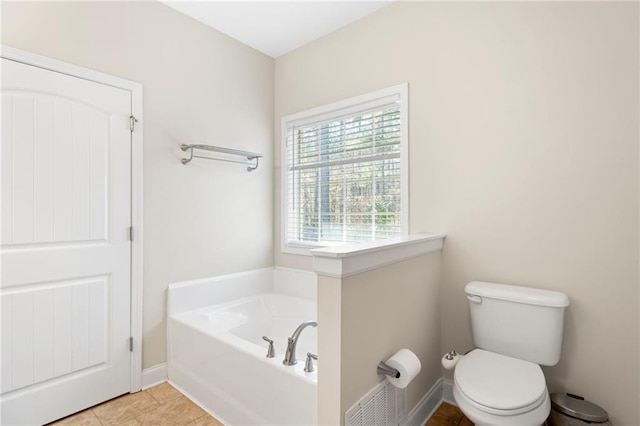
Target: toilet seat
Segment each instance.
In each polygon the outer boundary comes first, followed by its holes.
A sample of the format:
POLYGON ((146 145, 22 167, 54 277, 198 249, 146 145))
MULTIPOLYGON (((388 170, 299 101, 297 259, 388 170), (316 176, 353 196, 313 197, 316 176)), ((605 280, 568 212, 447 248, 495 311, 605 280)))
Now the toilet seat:
POLYGON ((511 416, 525 413, 534 409, 542 404, 548 396, 544 375, 539 365, 492 352, 476 349, 463 357, 457 365, 454 374, 454 380, 455 386, 469 404, 486 413, 502 416, 511 416))
POLYGON ((539 426, 544 425, 547 418, 551 410, 550 398, 548 392, 539 406, 529 411, 520 414, 510 415, 500 415, 492 414, 478 408, 470 403, 468 399, 459 391, 458 387, 454 385, 453 390, 453 396, 460 410, 477 426, 539 426))

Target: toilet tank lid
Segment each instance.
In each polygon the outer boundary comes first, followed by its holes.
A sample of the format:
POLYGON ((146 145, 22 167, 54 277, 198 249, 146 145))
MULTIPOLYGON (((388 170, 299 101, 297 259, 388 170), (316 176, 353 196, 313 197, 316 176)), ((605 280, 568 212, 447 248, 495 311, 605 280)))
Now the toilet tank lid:
POLYGON ((532 305, 554 307, 567 307, 569 304, 569 299, 567 295, 558 291, 546 290, 528 287, 485 282, 475 281, 471 281, 465 287, 465 293, 472 295, 532 305))

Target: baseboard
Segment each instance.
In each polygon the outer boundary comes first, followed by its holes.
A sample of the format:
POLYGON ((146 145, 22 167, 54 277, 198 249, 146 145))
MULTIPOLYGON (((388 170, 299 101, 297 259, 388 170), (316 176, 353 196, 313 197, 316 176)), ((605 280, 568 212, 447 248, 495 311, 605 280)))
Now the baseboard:
POLYGON ((407 416, 407 420, 405 426, 423 426, 427 421, 439 407, 443 401, 455 405, 455 401, 453 399, 453 394, 452 390, 453 384, 451 380, 440 378, 416 405, 407 416))
POLYGON ((442 379, 443 393, 443 401, 444 401, 452 405, 457 406, 457 404, 453 396, 453 381, 448 379, 442 379))
POLYGON ((144 390, 167 381, 167 363, 161 363, 149 368, 143 370, 142 375, 142 390, 144 390))

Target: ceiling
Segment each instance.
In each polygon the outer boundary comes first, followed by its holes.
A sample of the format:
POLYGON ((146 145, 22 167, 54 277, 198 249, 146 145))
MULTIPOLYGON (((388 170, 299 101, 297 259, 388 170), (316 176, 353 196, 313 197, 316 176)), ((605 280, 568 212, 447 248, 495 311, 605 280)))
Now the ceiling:
POLYGON ((393 0, 322 1, 295 0, 285 1, 208 1, 160 0, 165 4, 234 38, 272 57, 276 58, 373 12, 391 3, 393 0))

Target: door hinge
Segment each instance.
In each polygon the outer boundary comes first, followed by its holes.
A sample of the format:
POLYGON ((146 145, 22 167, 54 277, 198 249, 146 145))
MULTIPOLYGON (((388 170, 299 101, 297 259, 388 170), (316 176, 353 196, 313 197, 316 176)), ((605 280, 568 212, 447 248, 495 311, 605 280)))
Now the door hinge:
POLYGON ((130 352, 133 352, 133 337, 130 337, 129 340, 129 346, 130 352))
POLYGON ((129 229, 129 235, 130 241, 134 242, 134 228, 132 225, 129 229))
POLYGON ((139 121, 132 115, 128 118, 130 118, 130 130, 132 133, 135 129, 135 123, 139 121))

